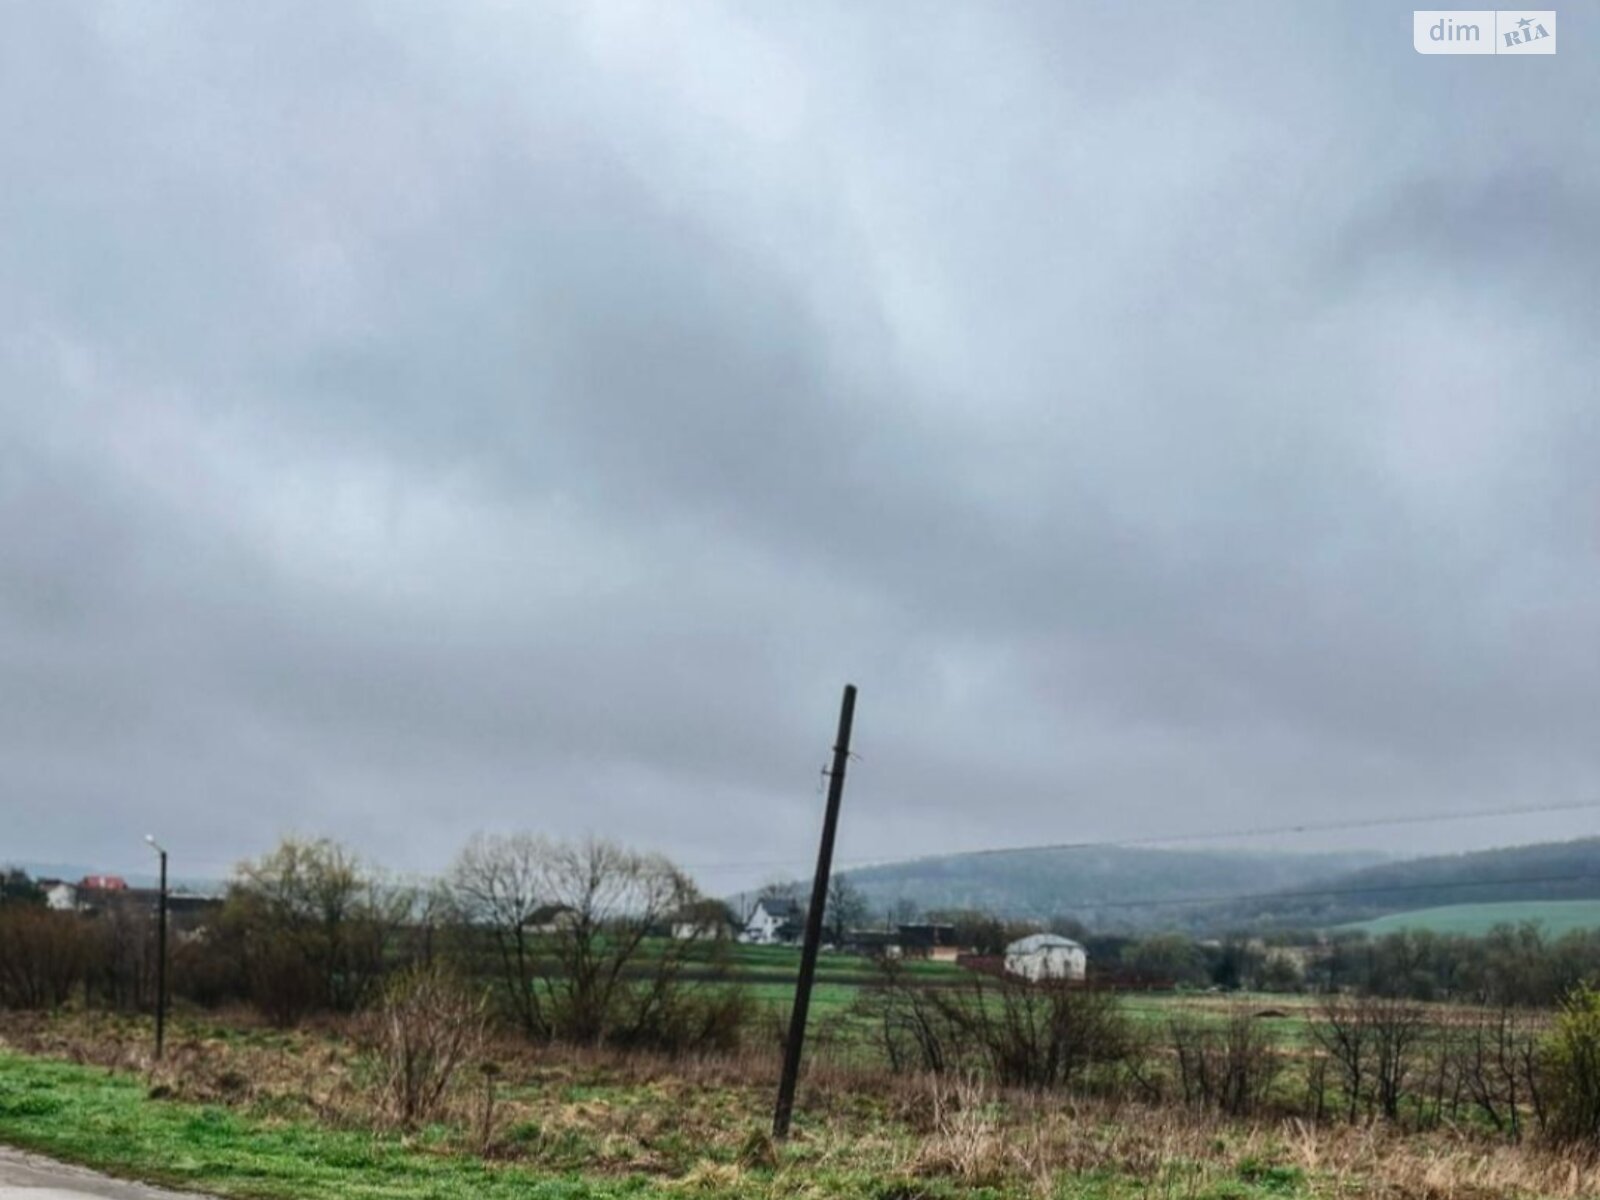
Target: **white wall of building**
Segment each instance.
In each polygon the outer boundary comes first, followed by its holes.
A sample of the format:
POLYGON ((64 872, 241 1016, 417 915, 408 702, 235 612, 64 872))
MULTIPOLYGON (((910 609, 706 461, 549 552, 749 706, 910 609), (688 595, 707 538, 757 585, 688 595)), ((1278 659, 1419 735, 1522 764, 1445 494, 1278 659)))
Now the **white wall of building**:
POLYGON ((1083 948, 1075 943, 1055 944, 1031 944, 1034 939, 1025 939, 1008 947, 1005 959, 1005 971, 1032 981, 1059 979, 1082 981, 1086 978, 1087 956, 1083 948))

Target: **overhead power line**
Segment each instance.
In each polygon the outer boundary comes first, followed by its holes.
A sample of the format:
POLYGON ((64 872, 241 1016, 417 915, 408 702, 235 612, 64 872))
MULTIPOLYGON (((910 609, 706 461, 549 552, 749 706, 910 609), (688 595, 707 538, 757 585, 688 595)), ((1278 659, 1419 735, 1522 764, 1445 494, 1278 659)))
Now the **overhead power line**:
MULTIPOLYGON (((947 851, 918 855, 904 861, 923 862, 952 857, 972 857, 1121 848, 1331 832, 1503 817, 1595 810, 1600 809, 1600 799, 1515 807, 1504 807, 1371 818, 1361 818, 1166 834, 1145 834, 1128 837, 947 851)), ((800 859, 753 861, 721 861, 713 863, 684 864, 685 871, 742 870, 794 866, 800 859)), ((894 860, 876 859, 845 860, 841 870, 881 865, 894 860)))
MULTIPOLYGON (((1142 847, 1343 831, 1507 817, 1600 810, 1600 799, 1514 807, 1501 807, 1381 817, 1243 827, 1220 830, 1137 835, 1125 837, 945 851, 915 855, 903 861, 881 857, 841 860, 838 869, 848 870, 900 862, 924 862, 959 856, 970 857, 1142 847)), ((792 859, 740 860, 679 864, 685 871, 707 873, 805 866, 810 860, 792 859)), ((242 860, 184 859, 182 863, 186 877, 213 875, 218 879, 231 876, 242 860)), ((432 877, 426 873, 407 873, 407 878, 426 880, 432 877)))

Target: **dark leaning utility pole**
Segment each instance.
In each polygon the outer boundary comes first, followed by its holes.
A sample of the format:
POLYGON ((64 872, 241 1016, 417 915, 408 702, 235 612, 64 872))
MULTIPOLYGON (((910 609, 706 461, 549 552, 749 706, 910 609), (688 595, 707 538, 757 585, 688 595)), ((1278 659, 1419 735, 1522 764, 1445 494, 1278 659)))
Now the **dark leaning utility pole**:
POLYGON ((158 1061, 163 1057, 165 1022, 167 999, 167 928, 168 890, 167 867, 168 858, 166 850, 157 843, 152 835, 146 835, 145 841, 159 854, 160 865, 158 915, 158 971, 154 1058, 158 1061))
POLYGON ((844 690, 831 770, 826 809, 816 869, 807 917, 803 947, 773 1124, 773 1138, 780 1140, 786 1138, 789 1132, 809 1006, 822 930, 837 823, 847 764, 857 691, 854 685, 847 684, 844 690))

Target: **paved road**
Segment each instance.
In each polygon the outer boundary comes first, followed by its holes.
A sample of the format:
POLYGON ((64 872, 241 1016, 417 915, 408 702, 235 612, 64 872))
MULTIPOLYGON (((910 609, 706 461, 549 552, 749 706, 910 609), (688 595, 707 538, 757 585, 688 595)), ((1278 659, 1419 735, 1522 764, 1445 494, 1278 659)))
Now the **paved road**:
POLYGON ((0 1200, 204 1200, 191 1194, 180 1194, 140 1184, 129 1183, 0 1146, 0 1200))

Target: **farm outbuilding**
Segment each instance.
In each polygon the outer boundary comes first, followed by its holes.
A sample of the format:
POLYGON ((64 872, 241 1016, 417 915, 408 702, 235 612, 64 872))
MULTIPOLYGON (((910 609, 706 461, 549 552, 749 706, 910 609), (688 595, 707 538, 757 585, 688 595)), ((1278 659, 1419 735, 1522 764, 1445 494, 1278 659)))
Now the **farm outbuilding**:
POLYGON ((1007 973, 1034 981, 1060 979, 1081 981, 1086 977, 1087 956, 1083 946, 1073 940, 1053 934, 1034 934, 1009 944, 1006 949, 1004 966, 1007 973))

